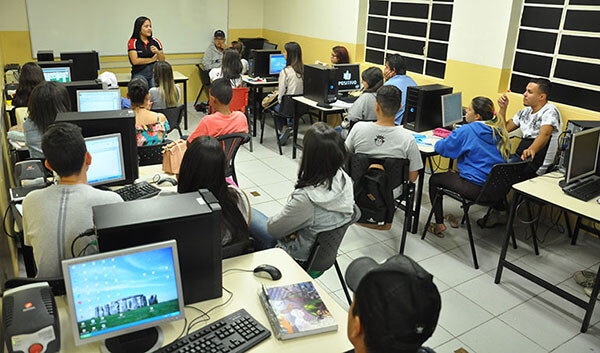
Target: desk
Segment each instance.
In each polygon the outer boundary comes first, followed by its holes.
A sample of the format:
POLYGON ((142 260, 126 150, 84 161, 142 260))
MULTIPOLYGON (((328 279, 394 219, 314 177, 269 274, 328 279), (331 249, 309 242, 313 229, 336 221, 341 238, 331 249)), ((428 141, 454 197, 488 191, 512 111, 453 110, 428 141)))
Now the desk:
MULTIPOLYGON (((188 118, 187 95, 187 82, 189 78, 178 71, 173 71, 174 83, 183 83, 183 92, 184 114, 184 129, 187 130, 188 128, 188 118)), ((118 82, 119 87, 127 87, 131 79, 131 73, 117 73, 116 75, 118 82)))
MULTIPOLYGON (((223 275, 223 286, 234 293, 232 300, 228 305, 216 309, 210 313, 211 319, 204 324, 208 324, 220 318, 243 308, 257 320, 271 331, 270 325, 261 305, 257 294, 262 283, 268 286, 275 285, 286 285, 311 280, 307 273, 286 253, 280 249, 271 249, 259 252, 223 260, 223 271, 234 268, 251 269, 263 263, 269 263, 279 268, 283 276, 281 280, 277 281, 255 278, 252 273, 233 271, 223 275)), ((330 311, 338 324, 338 331, 326 333, 281 342, 272 336, 253 348, 251 352, 276 352, 297 353, 329 351, 343 352, 353 348, 346 336, 347 328, 347 314, 325 291, 319 284, 313 282, 330 311)), ((61 343, 61 352, 100 352, 100 343, 96 342, 81 346, 75 346, 68 311, 68 306, 65 296, 56 297, 57 306, 60 319, 61 343)), ((173 341, 183 330, 184 320, 173 322, 161 325, 165 339, 164 345, 173 341)), ((194 304, 193 306, 205 311, 227 301, 230 295, 223 291, 223 297, 194 304)), ((198 315, 198 311, 187 309, 186 314, 189 322, 198 315)), ((194 327, 194 331, 203 327, 203 325, 194 327)))
MULTIPOLYGON (((310 99, 303 96, 296 96, 291 98, 296 102, 318 110, 319 112, 319 120, 326 120, 327 115, 332 114, 342 113, 347 109, 339 107, 326 108, 318 106, 316 101, 310 99)), ((296 149, 302 150, 304 147, 297 143, 298 128, 300 115, 299 117, 296 113, 296 109, 294 109, 293 124, 293 139, 292 158, 295 159, 296 157, 296 149)))
POLYGON ((514 195, 511 206, 503 245, 495 278, 495 284, 500 282, 504 266, 505 267, 576 305, 586 310, 582 324, 581 333, 587 331, 598 293, 600 284, 600 265, 597 271, 595 282, 589 302, 584 301, 516 265, 509 262, 506 258, 510 236, 514 232, 513 227, 517 206, 522 199, 529 199, 555 206, 566 212, 570 212, 582 218, 596 222, 600 222, 600 208, 595 199, 585 202, 564 194, 558 184, 561 179, 560 174, 555 172, 541 176, 513 185, 514 195))
POLYGON ((261 107, 262 100, 263 88, 268 87, 274 87, 278 86, 278 81, 256 81, 247 75, 243 75, 242 79, 252 93, 252 98, 253 102, 252 111, 253 118, 252 127, 252 133, 253 137, 257 137, 257 120, 262 120, 262 105, 261 107))

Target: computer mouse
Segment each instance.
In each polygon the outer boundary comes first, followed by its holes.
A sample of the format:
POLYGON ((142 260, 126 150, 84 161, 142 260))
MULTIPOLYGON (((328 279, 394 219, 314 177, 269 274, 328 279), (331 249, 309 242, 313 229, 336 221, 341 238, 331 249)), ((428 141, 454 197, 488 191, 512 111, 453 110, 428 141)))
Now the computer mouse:
POLYGON ((174 186, 176 186, 178 181, 173 178, 161 178, 163 179, 159 180, 157 184, 160 185, 165 183, 169 183, 174 186))
POLYGON ((264 278, 272 280, 277 280, 281 279, 282 275, 279 269, 271 265, 265 264, 263 264, 258 266, 252 271, 254 272, 254 276, 262 278, 264 278))

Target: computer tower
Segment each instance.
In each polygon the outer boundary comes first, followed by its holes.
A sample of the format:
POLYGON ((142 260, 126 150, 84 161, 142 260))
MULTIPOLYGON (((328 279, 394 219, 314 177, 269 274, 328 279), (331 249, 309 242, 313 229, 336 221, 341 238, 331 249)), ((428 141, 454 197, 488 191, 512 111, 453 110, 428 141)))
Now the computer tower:
POLYGON ((37 53, 37 60, 38 62, 45 61, 54 61, 54 57, 53 50, 39 50, 37 53))
POLYGON ((93 80, 97 79, 100 68, 98 52, 91 50, 90 51, 68 52, 60 53, 61 60, 65 60, 72 59, 73 63, 71 71, 71 81, 93 80))
POLYGON ((255 38, 239 38, 239 40, 243 45, 243 50, 242 57, 248 60, 250 59, 250 51, 253 49, 265 49, 264 46, 264 42, 267 40, 264 38, 257 37, 255 38))
POLYGON ((252 77, 265 77, 270 76, 269 69, 269 63, 270 55, 275 54, 281 54, 281 50, 263 49, 252 49, 250 52, 249 66, 249 70, 248 74, 252 77))
POLYGON ((315 65, 304 65, 303 95, 306 97, 319 103, 328 104, 336 101, 338 90, 337 71, 336 69, 317 64, 315 65))
MULTIPOLYGON (((571 140, 571 136, 576 133, 589 129, 597 127, 600 127, 600 121, 568 120, 565 131, 563 137, 562 143, 558 146, 559 160, 558 164, 560 172, 565 173, 568 167, 570 152, 571 140)), ((597 169, 600 171, 600 168, 597 169)))
POLYGON ((90 90, 103 89, 103 85, 101 80, 97 79, 92 79, 94 80, 73 81, 62 84, 67 88, 69 95, 71 106, 71 110, 75 112, 77 111, 77 90, 90 90))
POLYGON ((104 252, 175 239, 177 243, 185 305, 222 296, 222 266, 221 223, 221 208, 216 198, 209 190, 201 189, 200 191, 141 200, 97 206, 93 207, 93 218, 97 234, 99 251, 104 252))
POLYGON ((422 132, 434 129, 443 126, 442 119, 441 96, 452 93, 454 88, 438 84, 430 84, 432 85, 414 86, 408 87, 406 92, 402 92, 406 95, 406 106, 404 111, 403 124, 405 128, 417 132, 422 132))

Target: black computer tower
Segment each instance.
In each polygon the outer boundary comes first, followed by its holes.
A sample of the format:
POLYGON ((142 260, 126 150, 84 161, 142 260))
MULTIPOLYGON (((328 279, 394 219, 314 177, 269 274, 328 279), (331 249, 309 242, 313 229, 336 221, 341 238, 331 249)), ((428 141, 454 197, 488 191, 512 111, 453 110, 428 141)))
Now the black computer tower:
POLYGON ((429 85, 408 87, 406 92, 402 92, 407 95, 406 100, 406 106, 404 111, 403 122, 404 127, 415 132, 421 132, 431 130, 442 126, 441 96, 452 93, 454 88, 438 84, 433 84, 429 85))
POLYGON ((264 49, 264 42, 267 40, 264 38, 257 37, 255 38, 239 38, 239 41, 243 44, 243 48, 242 57, 248 60, 250 59, 250 51, 253 49, 264 49))
POLYGON ((270 67, 270 55, 275 54, 281 54, 281 50, 263 49, 252 49, 250 52, 249 66, 249 70, 248 74, 252 77, 266 77, 270 76, 269 65, 270 67))
MULTIPOLYGON (((571 142, 571 136, 576 133, 596 127, 600 127, 600 121, 569 120, 567 123, 562 144, 558 146, 559 160, 558 162, 559 170, 564 173, 567 170, 569 161, 571 142)), ((597 175, 599 171, 600 173, 600 168, 597 169, 597 175)))
POLYGON ((221 207, 212 193, 204 188, 199 191, 141 200, 97 206, 93 206, 93 218, 97 234, 99 251, 104 252, 175 239, 177 244, 185 305, 222 296, 222 269, 221 220, 221 207))
POLYGON ((97 79, 100 66, 98 52, 91 50, 90 51, 70 52, 61 52, 60 55, 61 60, 65 60, 72 59, 73 63, 71 71, 71 81, 93 80, 97 79))
POLYGON ((74 81, 68 82, 63 84, 67 89, 69 95, 71 106, 71 110, 75 112, 78 111, 77 102, 77 90, 92 90, 103 89, 103 85, 101 80, 97 79, 92 80, 74 81))
POLYGON ((303 96, 320 103, 327 104, 337 101, 338 86, 337 75, 337 69, 316 64, 314 65, 304 65, 303 96))
POLYGON ((53 50, 39 50, 37 53, 37 60, 38 62, 45 61, 54 61, 54 57, 53 50))

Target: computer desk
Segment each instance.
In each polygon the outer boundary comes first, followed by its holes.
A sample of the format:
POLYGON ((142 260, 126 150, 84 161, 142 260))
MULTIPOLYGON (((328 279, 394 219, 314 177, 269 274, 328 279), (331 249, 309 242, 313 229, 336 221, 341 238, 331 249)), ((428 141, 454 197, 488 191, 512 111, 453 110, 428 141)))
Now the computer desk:
MULTIPOLYGON (((184 114, 184 129, 188 130, 188 118, 187 95, 187 83, 189 79, 188 77, 178 71, 173 71, 173 77, 175 83, 183 83, 183 92, 184 114)), ((131 81, 131 73, 118 73, 114 75, 116 75, 119 87, 127 87, 129 82, 131 81)))
POLYGON ((262 120, 262 105, 261 107, 262 99, 263 89, 269 87, 274 87, 278 86, 278 81, 268 81, 264 80, 260 81, 257 81, 247 75, 243 75, 242 78, 243 81, 247 86, 252 94, 253 105, 252 109, 253 123, 252 121, 253 127, 252 131, 253 137, 257 137, 257 120, 262 120))
MULTIPOLYGON (((280 249, 270 249, 258 252, 223 260, 223 271, 230 269, 252 269, 261 264, 270 264, 276 266, 282 273, 283 277, 278 282, 254 277, 252 273, 237 271, 232 271, 223 275, 223 286, 234 293, 230 303, 210 312, 210 319, 203 324, 194 327, 192 332, 218 319, 243 308, 263 325, 272 331, 269 322, 259 301, 258 292, 263 284, 268 287, 293 284, 313 280, 287 253, 280 249)), ((293 339, 286 341, 279 341, 273 335, 253 348, 251 352, 284 352, 289 353, 322 352, 326 351, 337 352, 344 352, 349 350, 353 347, 347 338, 347 312, 317 283, 313 281, 315 286, 338 325, 337 331, 293 339)), ((66 296, 55 297, 60 320, 61 342, 61 352, 100 352, 100 342, 95 342, 80 346, 75 346, 66 296)), ((180 320, 161 325, 164 336, 164 345, 171 343, 182 331, 184 327, 184 320, 180 320)), ((223 297, 193 304, 193 307, 206 311, 227 301, 230 295, 223 290, 223 297)), ((200 314, 196 310, 186 309, 186 316, 189 322, 200 314)))
MULTIPOLYGON (((506 231, 495 278, 496 285, 500 282, 503 269, 506 268, 537 284, 585 310, 585 314, 580 331, 585 333, 588 328, 600 286, 600 265, 599 265, 591 296, 588 302, 578 298, 562 289, 542 279, 530 272, 510 262, 506 258, 510 236, 514 231, 513 227, 517 206, 521 200, 531 199, 541 203, 555 206, 566 212, 574 214, 581 218, 600 223, 600 206, 595 199, 585 202, 564 194, 558 183, 562 178, 561 174, 554 172, 515 184, 512 188, 515 192, 510 208, 506 231)), ((576 240, 576 234, 572 234, 573 239, 576 240)), ((571 226, 567 223, 569 230, 571 226)))

